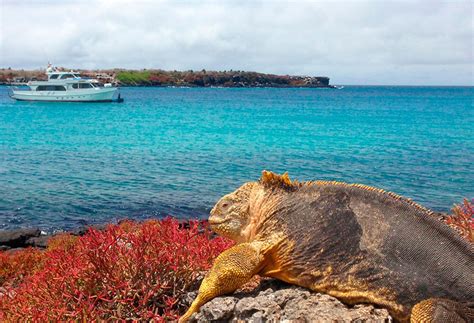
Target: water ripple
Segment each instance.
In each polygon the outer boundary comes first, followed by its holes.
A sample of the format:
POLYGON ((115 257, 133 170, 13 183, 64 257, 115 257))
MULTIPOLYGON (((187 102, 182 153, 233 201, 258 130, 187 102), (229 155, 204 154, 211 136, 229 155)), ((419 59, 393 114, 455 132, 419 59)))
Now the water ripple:
POLYGON ((473 88, 387 87, 348 87, 340 91, 322 91, 307 89, 199 89, 123 88, 124 104, 59 104, 16 102, 9 99, 5 87, 0 87, 0 229, 35 225, 47 230, 72 228, 85 223, 97 223, 131 217, 142 219, 172 215, 183 217, 206 217, 216 199, 247 181, 257 179, 262 169, 287 172, 301 180, 326 179, 365 183, 397 192, 435 209, 445 211, 464 197, 474 197, 474 175, 473 88))

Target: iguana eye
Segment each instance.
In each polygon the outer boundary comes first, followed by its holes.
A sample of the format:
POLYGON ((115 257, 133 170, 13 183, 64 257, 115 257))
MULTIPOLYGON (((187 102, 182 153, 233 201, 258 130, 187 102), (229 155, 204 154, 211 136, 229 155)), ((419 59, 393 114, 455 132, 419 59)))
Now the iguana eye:
POLYGON ((221 206, 223 208, 227 208, 230 204, 228 202, 224 202, 221 206))

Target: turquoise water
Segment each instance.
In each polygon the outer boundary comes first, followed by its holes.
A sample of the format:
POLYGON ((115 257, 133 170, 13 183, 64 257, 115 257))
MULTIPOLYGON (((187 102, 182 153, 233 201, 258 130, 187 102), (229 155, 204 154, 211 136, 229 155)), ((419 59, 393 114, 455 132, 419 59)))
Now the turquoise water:
POLYGON ((329 179, 368 184, 397 192, 436 210, 446 211, 465 197, 474 198, 474 87, 347 87, 342 90, 318 89, 243 89, 121 88, 125 103, 42 103, 14 102, 7 97, 7 87, 0 87, 0 229, 35 225, 48 230, 73 228, 82 224, 117 220, 126 217, 141 219, 169 215, 181 217, 205 217, 217 199, 247 181, 258 179, 262 170, 287 171, 298 180, 329 179))

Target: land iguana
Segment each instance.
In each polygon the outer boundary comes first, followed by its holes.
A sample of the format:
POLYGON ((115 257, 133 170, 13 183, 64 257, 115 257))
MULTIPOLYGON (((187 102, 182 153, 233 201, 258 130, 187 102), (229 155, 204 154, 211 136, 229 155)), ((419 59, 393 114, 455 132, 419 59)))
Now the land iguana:
POLYGON ((237 241, 236 245, 219 255, 202 283, 197 297, 180 321, 185 321, 205 303, 217 296, 233 292, 251 279, 255 274, 275 278, 333 296, 348 304, 369 303, 388 309, 395 320, 403 322, 474 322, 474 246, 463 239, 452 229, 437 219, 433 212, 410 200, 390 192, 363 185, 329 181, 296 182, 290 180, 287 173, 280 175, 265 171, 258 182, 249 182, 219 200, 210 213, 209 222, 214 232, 237 241))

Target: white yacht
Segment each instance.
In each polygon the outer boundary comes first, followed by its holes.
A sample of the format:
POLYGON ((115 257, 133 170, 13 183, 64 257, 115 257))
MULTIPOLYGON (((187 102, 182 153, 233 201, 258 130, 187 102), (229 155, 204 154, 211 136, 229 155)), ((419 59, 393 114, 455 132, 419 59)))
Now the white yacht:
POLYGON ((48 81, 31 81, 26 84, 30 89, 12 88, 11 97, 16 100, 33 101, 88 102, 100 102, 123 101, 118 93, 117 87, 113 87, 111 83, 103 84, 96 79, 82 78, 79 73, 71 71, 69 72, 59 71, 55 69, 49 64, 46 73, 48 77, 48 81))

